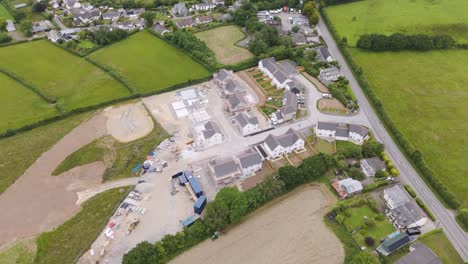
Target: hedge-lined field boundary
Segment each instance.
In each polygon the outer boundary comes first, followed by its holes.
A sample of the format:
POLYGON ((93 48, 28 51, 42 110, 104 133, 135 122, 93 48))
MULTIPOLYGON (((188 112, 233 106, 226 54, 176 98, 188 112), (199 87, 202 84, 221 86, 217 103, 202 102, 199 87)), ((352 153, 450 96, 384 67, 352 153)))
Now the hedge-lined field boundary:
MULTIPOLYGON (((338 45, 339 50, 352 70, 354 76, 379 117, 394 139, 409 159, 416 169, 437 193, 449 208, 456 209, 460 207, 460 201, 449 189, 449 188, 436 177, 434 172, 426 164, 420 151, 414 148, 398 129, 385 110, 381 102, 364 76, 362 68, 355 62, 346 47, 342 45, 338 45)), ((341 38, 334 27, 323 7, 319 7, 320 13, 323 20, 336 42, 340 43, 341 38)))

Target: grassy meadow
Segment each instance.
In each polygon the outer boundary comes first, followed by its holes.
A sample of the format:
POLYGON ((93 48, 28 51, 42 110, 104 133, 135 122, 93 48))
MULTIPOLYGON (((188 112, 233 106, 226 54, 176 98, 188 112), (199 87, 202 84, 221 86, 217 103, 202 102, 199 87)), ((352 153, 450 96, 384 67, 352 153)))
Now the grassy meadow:
POLYGON ((42 154, 48 150, 65 135, 69 133, 72 129, 78 125, 84 120, 90 116, 90 113, 83 113, 85 114, 76 115, 60 121, 33 129, 31 130, 8 138, 0 139, 0 195, 24 173, 42 154))
POLYGON ((89 55, 89 58, 116 71, 124 80, 134 86, 140 93, 147 93, 165 88, 192 80, 209 76, 210 72, 201 65, 192 59, 181 51, 146 31, 142 31, 133 35, 126 39, 107 47, 101 49, 89 55))
POLYGON ((253 57, 254 55, 248 50, 244 48, 234 45, 238 42, 246 37, 244 33, 236 26, 230 25, 200 32, 195 34, 197 38, 205 42, 208 47, 215 53, 216 59, 219 62, 223 64, 234 64, 245 60, 253 57))
POLYGON ((436 34, 450 34, 456 39, 463 42, 468 42, 468 17, 466 13, 468 9, 468 1, 464 0, 365 0, 351 3, 331 6, 325 9, 340 36, 347 36, 349 45, 354 46, 360 35, 367 33, 380 33, 388 35, 395 33, 402 33, 413 34, 417 33, 436 34))
POLYGON ((42 264, 40 263, 54 264, 73 263, 88 249, 102 230, 118 204, 128 193, 131 187, 124 187, 120 188, 115 188, 99 194, 84 202, 81 211, 69 220, 54 230, 49 232, 42 233, 37 240, 37 251, 35 259, 35 263, 42 264))
POLYGON ((468 165, 465 161, 465 151, 468 147, 466 139, 468 128, 468 124, 464 121, 468 119, 468 113, 465 103, 468 99, 468 50, 433 51, 424 53, 416 52, 395 52, 375 53, 366 52, 356 49, 350 49, 352 55, 355 60, 363 69, 367 78, 393 121, 409 141, 422 152, 427 163, 447 186, 452 190, 468 205, 468 183, 465 178, 468 173, 468 165))
POLYGON ((8 19, 12 20, 13 18, 12 16, 2 4, 0 4, 0 18, 7 19, 8 19))
POLYGON ((12 128, 17 128, 30 123, 43 119, 54 116, 59 114, 58 110, 52 105, 28 88, 13 79, 2 73, 0 73, 0 108, 2 112, 0 116, 0 133, 12 128))
MULTIPOLYGON (((130 94, 127 88, 113 78, 102 70, 83 59, 73 55, 62 49, 55 46, 44 40, 40 40, 27 43, 0 48, 0 67, 16 75, 49 94, 56 97, 59 103, 67 110, 94 105, 106 101, 126 96, 130 94)), ((36 111, 31 106, 31 111, 36 111)))

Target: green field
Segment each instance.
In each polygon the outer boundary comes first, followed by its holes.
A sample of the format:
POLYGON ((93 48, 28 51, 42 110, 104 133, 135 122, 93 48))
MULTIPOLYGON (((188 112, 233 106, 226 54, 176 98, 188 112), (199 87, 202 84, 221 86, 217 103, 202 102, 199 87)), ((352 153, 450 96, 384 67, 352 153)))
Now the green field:
POLYGON ((362 66, 366 77, 382 102, 385 109, 406 138, 418 149, 422 152, 427 163, 436 173, 440 179, 464 201, 465 206, 468 205, 468 182, 465 177, 468 173, 468 164, 465 157, 465 151, 468 147, 466 139, 468 128, 468 112, 465 104, 468 99, 468 50, 433 51, 424 53, 414 52, 394 52, 376 53, 364 52, 357 49, 350 49, 353 57, 358 64, 362 66))
POLYGON ((215 53, 216 59, 219 62, 223 64, 234 64, 245 60, 253 57, 254 55, 248 50, 244 48, 234 45, 238 42, 246 37, 244 33, 236 26, 231 25, 208 30, 200 32, 195 34, 200 40, 204 41, 209 48, 215 53))
POLYGON ((0 18, 7 19, 8 19, 12 20, 13 18, 12 16, 2 4, 0 4, 0 18))
POLYGON ((466 13, 468 9, 468 1, 463 0, 366 0, 352 3, 332 6, 326 8, 327 13, 331 19, 340 36, 347 36, 349 44, 354 46, 359 36, 365 33, 381 33, 389 35, 397 32, 411 34, 417 33, 436 34, 449 34, 458 40, 468 43, 468 17, 466 13))
POLYGON ((126 81, 135 87, 140 93, 147 93, 162 89, 189 81, 209 76, 210 72, 201 65, 193 60, 181 51, 146 31, 141 31, 124 40, 94 52, 89 57, 93 60, 114 70, 126 81))
POLYGON ((12 128, 17 128, 36 121, 57 115, 59 114, 58 110, 52 105, 25 86, 0 72, 0 107, 1 111, 0 120, 0 133, 12 128))
POLYGON ((81 210, 72 218, 51 232, 47 232, 40 235, 37 240, 37 251, 35 263, 41 264, 42 263, 53 264, 74 263, 90 246, 102 230, 118 204, 128 193, 131 187, 125 187, 121 188, 115 188, 99 194, 93 197, 84 203, 81 210))
MULTIPOLYGON (((73 55, 62 49, 55 46, 44 40, 40 40, 23 44, 9 46, 0 48, 0 66, 8 71, 13 73, 35 86, 49 94, 55 96, 60 104, 67 110, 93 105, 129 95, 128 89, 102 70, 83 59, 73 55)), ((32 106, 30 111, 36 111, 32 106)))
POLYGON ((65 135, 67 134, 75 127, 88 117, 91 113, 85 113, 46 125, 31 130, 8 138, 0 139, 0 194, 2 193, 22 175, 30 165, 34 163, 42 154, 48 150, 65 135))
POLYGON ((34 264, 34 256, 36 248, 34 239, 27 239, 29 240, 20 241, 10 247, 5 249, 4 251, 0 252, 0 263, 11 264, 34 264))

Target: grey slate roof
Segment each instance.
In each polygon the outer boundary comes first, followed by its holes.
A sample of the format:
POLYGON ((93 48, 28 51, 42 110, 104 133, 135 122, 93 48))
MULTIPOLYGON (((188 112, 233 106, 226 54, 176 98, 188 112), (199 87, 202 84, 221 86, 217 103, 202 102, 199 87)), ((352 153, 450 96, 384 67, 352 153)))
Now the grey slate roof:
POLYGON ((283 70, 278 67, 277 67, 275 58, 273 57, 269 57, 271 58, 262 59, 261 61, 264 66, 274 77, 276 79, 281 83, 283 83, 288 79, 288 75, 287 74, 283 72, 283 70))
POLYGON ((264 141, 267 146, 272 150, 276 149, 277 146, 279 146, 279 142, 276 139, 274 135, 270 134, 264 141))
POLYGON ((393 202, 396 206, 402 205, 411 201, 411 197, 409 195, 401 186, 397 185, 396 185, 389 188, 385 189, 385 193, 393 202))
POLYGON ((159 24, 160 23, 156 23, 153 27, 153 31, 154 30, 160 34, 164 34, 165 32, 169 32, 169 30, 165 27, 164 26, 159 24))
POLYGON ((292 39, 295 44, 304 43, 306 42, 306 38, 304 34, 300 33, 295 33, 294 35, 293 33, 292 39))
POLYGON ((318 122, 317 127, 317 129, 323 130, 327 130, 336 131, 338 124, 329 122, 318 122))
POLYGON ((174 15, 181 16, 186 16, 188 14, 188 10, 185 4, 186 3, 181 2, 176 4, 175 4, 173 8, 172 7, 172 12, 174 15))
POLYGON ((262 163, 263 159, 261 155, 256 151, 254 150, 252 150, 248 152, 243 154, 238 155, 237 157, 242 168, 248 168, 254 165, 256 165, 262 163))
POLYGON ((207 16, 202 16, 198 17, 198 19, 200 23, 204 23, 209 22, 213 20, 211 16, 209 15, 205 15, 207 16))
POLYGON ((238 87, 237 83, 236 82, 232 80, 228 80, 225 85, 225 89, 230 92, 234 92, 238 87))
POLYGON ((247 104, 242 95, 236 94, 232 94, 227 97, 227 100, 231 108, 230 110, 232 111, 236 111, 247 105, 245 104, 247 104))
POLYGON ((316 48, 317 55, 319 59, 319 60, 324 61, 329 57, 331 56, 331 55, 327 47, 323 46, 319 46, 321 47, 316 48))
POLYGON ((386 168, 386 166, 385 162, 380 159, 381 158, 376 157, 372 157, 372 158, 363 159, 360 161, 361 163, 365 162, 370 166, 377 172, 377 171, 382 170, 386 168))
POLYGON ((290 129, 283 135, 277 137, 277 139, 279 143, 282 147, 289 147, 293 145, 299 140, 299 137, 295 131, 296 130, 290 129))
POLYGON ((213 166, 214 173, 216 178, 220 178, 234 173, 239 172, 239 168, 236 162, 231 158, 221 163, 217 164, 213 166))
POLYGON ((116 18, 120 16, 120 13, 116 11, 110 11, 106 13, 104 13, 102 14, 102 18, 105 19, 109 19, 116 18))
POLYGON ((320 71, 320 75, 325 76, 331 76, 338 75, 340 74, 340 70, 336 67, 334 66, 332 67, 323 69, 320 71))
POLYGON ((338 137, 349 137, 349 132, 347 126, 339 125, 337 125, 336 130, 335 136, 338 137))
POLYGON ((219 133, 221 133, 218 126, 213 122, 212 121, 208 121, 204 126, 205 130, 202 131, 203 134, 205 138, 210 138, 216 134, 219 133))
POLYGON ((369 129, 363 126, 351 124, 349 126, 349 132, 353 132, 358 134, 362 136, 362 137, 366 137, 369 133, 369 129))
POLYGON ((441 260, 428 248, 424 245, 419 243, 413 245, 414 250, 404 256, 395 263, 397 264, 442 264, 441 260))
POLYGON ((192 18, 185 18, 187 19, 183 19, 176 22, 176 26, 180 28, 186 27, 188 26, 192 26, 194 23, 192 18))
POLYGON ((238 114, 235 117, 236 120, 241 127, 245 127, 246 125, 251 124, 255 125, 258 124, 258 118, 256 117, 251 117, 246 114, 247 113, 242 112, 238 114))
POLYGON ((423 218, 423 217, 417 205, 412 201, 410 201, 399 206, 394 209, 391 210, 391 214, 393 215, 400 226, 406 227, 418 221, 423 218))
POLYGON ((217 73, 216 77, 218 80, 223 81, 227 78, 228 78, 230 74, 229 73, 226 69, 222 69, 217 73))
POLYGON ((284 115, 290 114, 296 112, 298 107, 298 98, 296 94, 288 90, 288 91, 285 92, 284 97, 284 105, 281 107, 279 109, 283 116, 284 115))

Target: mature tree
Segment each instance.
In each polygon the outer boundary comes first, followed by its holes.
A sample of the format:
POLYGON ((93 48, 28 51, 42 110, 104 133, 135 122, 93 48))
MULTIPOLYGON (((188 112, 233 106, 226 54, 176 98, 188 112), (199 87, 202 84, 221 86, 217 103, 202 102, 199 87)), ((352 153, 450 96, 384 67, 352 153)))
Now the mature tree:
POLYGON ((303 183, 304 181, 304 177, 300 170, 292 166, 287 165, 289 166, 284 166, 280 168, 278 172, 279 174, 279 179, 284 182, 287 190, 290 190, 303 183))
POLYGON ((47 8, 47 3, 45 2, 37 2, 32 5, 32 11, 36 13, 40 13, 45 11, 47 8))
POLYGON ((463 226, 465 230, 468 230, 468 208, 464 208, 460 210, 459 211, 456 218, 463 226))
POLYGON ((213 231, 225 228, 229 223, 229 209, 225 202, 226 201, 214 199, 216 200, 209 203, 206 207, 206 214, 204 220, 205 222, 213 231))
POLYGON ((393 50, 402 50, 407 48, 408 46, 408 39, 406 35, 400 33, 396 33, 391 35, 390 35, 388 39, 390 43, 389 44, 389 48, 393 50))
POLYGON ((7 33, 1 32, 0 33, 0 44, 10 42, 12 40, 11 35, 10 37, 7 33))
POLYGON ((369 34, 363 34, 365 35, 361 35, 356 44, 357 47, 363 49, 371 49, 372 47, 372 36, 369 34))
POLYGON ((353 256, 349 262, 347 263, 350 264, 380 264, 379 260, 370 253, 366 251, 361 251, 361 252, 353 256))
POLYGON ((149 11, 145 11, 147 12, 143 12, 140 16, 141 18, 145 19, 146 25, 148 27, 152 27, 154 22, 154 13, 153 13, 149 11))
POLYGON ((21 20, 20 27, 21 31, 28 37, 32 36, 32 22, 29 20, 23 20, 22 22, 21 20))
POLYGON ((312 27, 313 26, 317 25, 319 21, 319 17, 318 12, 314 12, 310 17, 309 15, 309 23, 312 27))
POLYGON ((375 157, 377 156, 384 151, 384 145, 378 142, 374 141, 366 141, 362 146, 362 153, 364 156, 365 157, 375 157))
POLYGON ((2 31, 6 31, 6 29, 7 23, 5 19, 1 18, 0 19, 0 32, 2 31))
POLYGON ((433 42, 434 48, 439 49, 447 49, 451 48, 455 45, 455 41, 451 36, 447 35, 437 35, 433 37, 433 42))
POLYGON ((155 261, 157 261, 157 257, 155 247, 150 243, 146 241, 140 243, 134 248, 124 255, 122 264, 130 264, 151 263, 160 263, 155 261))
POLYGON ((297 33, 300 29, 301 28, 297 25, 294 25, 291 30, 292 31, 295 33, 297 33))
POLYGON ((253 54, 258 55, 266 53, 268 50, 268 46, 266 42, 260 39, 255 39, 249 43, 249 49, 253 54))
POLYGON ((304 6, 302 10, 302 14, 307 17, 311 16, 311 15, 317 11, 316 3, 313 1, 308 1, 308 2, 304 4, 304 6))
POLYGON ((228 7, 233 5, 234 1, 232 0, 224 0, 224 6, 228 7))
POLYGON ((216 196, 216 200, 221 200, 226 204, 229 211, 229 223, 236 223, 244 217, 247 213, 248 206, 246 196, 235 187, 227 187, 229 188, 224 188, 219 191, 216 196))
POLYGON ((349 176, 354 179, 359 181, 364 179, 365 177, 365 176, 361 171, 359 168, 351 168, 349 172, 349 176))
POLYGON ((366 237, 365 240, 365 244, 368 246, 374 246, 375 242, 375 240, 371 237, 366 237))
POLYGON ((385 178, 386 178, 390 175, 389 174, 386 170, 380 170, 376 172, 375 177, 376 178, 380 179, 385 178))

